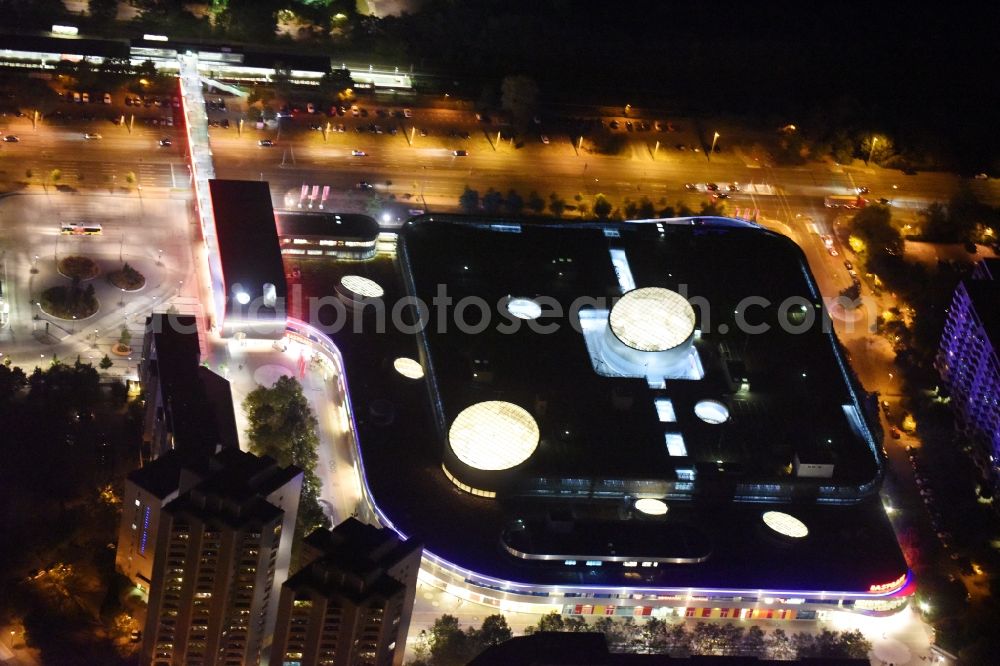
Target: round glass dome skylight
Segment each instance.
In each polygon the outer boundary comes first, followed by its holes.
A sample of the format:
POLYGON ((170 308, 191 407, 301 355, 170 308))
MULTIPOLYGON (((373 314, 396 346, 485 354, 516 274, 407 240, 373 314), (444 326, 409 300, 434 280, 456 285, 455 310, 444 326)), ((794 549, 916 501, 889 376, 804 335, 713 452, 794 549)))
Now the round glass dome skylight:
POLYGON ((341 278, 340 283, 343 287, 358 296, 365 298, 379 298, 384 295, 384 291, 380 285, 372 280, 361 276, 353 275, 346 275, 341 278))
POLYGON ((490 471, 505 470, 522 463, 530 457, 537 447, 540 435, 537 423, 526 410, 517 405, 502 401, 485 401, 473 405, 460 412, 451 425, 448 436, 450 446, 460 461, 476 469, 490 471))
POLYGON ((394 360, 393 367, 399 374, 409 379, 423 379, 424 373, 422 366, 414 359, 407 357, 399 357, 394 360))
POLYGON ((529 320, 537 319, 541 315, 542 311, 541 306, 535 301, 531 299, 522 297, 515 297, 508 300, 506 307, 510 314, 520 319, 529 320))
POLYGON ((666 515, 668 508, 667 506, 663 501, 653 498, 640 498, 634 504, 635 508, 642 513, 649 515, 657 516, 666 515))
POLYGON ((710 424, 720 424, 726 422, 729 418, 729 410, 722 402, 715 400, 701 400, 695 404, 694 409, 695 414, 703 421, 710 424))
POLYGON ((768 511, 763 513, 762 518, 765 524, 774 531, 784 536, 797 539, 802 538, 808 535, 808 528, 802 521, 787 513, 776 511, 768 511))
POLYGON ((652 352, 666 351, 679 346, 692 336, 695 325, 695 313, 689 302, 680 294, 664 288, 651 287, 635 289, 625 294, 613 307, 609 316, 609 325, 615 336, 624 344, 639 351, 652 352))

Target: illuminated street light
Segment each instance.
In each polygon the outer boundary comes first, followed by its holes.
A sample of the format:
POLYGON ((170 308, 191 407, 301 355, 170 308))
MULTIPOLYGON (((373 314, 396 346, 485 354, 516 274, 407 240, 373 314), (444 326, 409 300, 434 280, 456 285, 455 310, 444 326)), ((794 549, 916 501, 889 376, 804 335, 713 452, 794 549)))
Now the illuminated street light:
POLYGON ((870 164, 873 154, 874 149, 877 142, 877 137, 873 135, 871 142, 869 154, 868 159, 866 163, 870 164))
POLYGON ((714 134, 713 139, 709 153, 709 159, 710 161, 711 154, 714 153, 717 141, 720 136, 719 132, 716 131, 714 134))

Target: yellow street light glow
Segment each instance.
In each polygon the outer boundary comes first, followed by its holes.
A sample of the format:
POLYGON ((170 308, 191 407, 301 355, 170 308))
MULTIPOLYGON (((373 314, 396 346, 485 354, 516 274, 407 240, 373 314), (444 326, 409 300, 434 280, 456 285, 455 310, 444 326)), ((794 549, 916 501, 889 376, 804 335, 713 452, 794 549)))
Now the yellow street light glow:
POLYGON ((695 322, 695 313, 689 302, 680 294, 664 288, 650 287, 632 290, 624 295, 613 307, 609 316, 609 325, 615 336, 625 345, 640 351, 656 352, 670 350, 687 341, 694 332, 695 322))
POLYGON ((361 297, 368 298, 379 298, 384 295, 384 291, 379 284, 365 277, 354 275, 347 275, 342 277, 340 283, 344 288, 361 297))
POLYGON ((505 470, 520 464, 527 460, 537 448, 541 431, 531 414, 518 405, 502 401, 485 401, 473 405, 460 412, 451 425, 448 436, 450 446, 460 461, 475 469, 490 471, 505 470))
POLYGON ((423 368, 416 360, 406 357, 399 357, 394 360, 393 367, 399 374, 407 378, 416 380, 423 378, 424 374, 423 368))
POLYGON ((637 510, 645 514, 657 516, 664 515, 667 513, 668 508, 666 504, 660 500, 652 498, 641 498, 636 501, 634 505, 637 510))
POLYGON ((768 511, 763 513, 762 518, 765 524, 774 531, 782 535, 792 538, 802 538, 808 535, 808 529, 802 521, 787 513, 776 511, 768 511))

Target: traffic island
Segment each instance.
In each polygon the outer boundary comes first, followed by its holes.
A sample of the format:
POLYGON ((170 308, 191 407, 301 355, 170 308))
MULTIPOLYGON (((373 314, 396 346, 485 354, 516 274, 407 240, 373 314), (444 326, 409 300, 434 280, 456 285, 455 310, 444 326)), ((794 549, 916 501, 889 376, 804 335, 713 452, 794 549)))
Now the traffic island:
POLYGON ((108 274, 108 281, 117 288, 129 292, 139 291, 144 288, 146 281, 145 276, 126 262, 121 269, 112 272, 108 274))
POLYGON ((96 262, 86 257, 75 255, 71 255, 58 260, 57 269, 60 274, 71 279, 89 280, 94 278, 101 272, 96 262))
POLYGON ((75 283, 70 286, 57 286, 51 287, 42 292, 39 305, 43 312, 55 318, 66 320, 82 320, 94 315, 99 309, 99 301, 95 298, 93 284, 82 289, 75 283))

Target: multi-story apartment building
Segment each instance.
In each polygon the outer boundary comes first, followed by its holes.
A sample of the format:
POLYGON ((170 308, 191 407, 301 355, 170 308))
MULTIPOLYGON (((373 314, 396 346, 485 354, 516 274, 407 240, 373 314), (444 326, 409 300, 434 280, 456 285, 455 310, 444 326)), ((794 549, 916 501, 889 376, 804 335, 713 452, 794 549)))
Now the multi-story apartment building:
MULTIPOLYGON (((271 459, 229 449, 199 463, 179 466, 178 487, 159 512, 155 533, 148 610, 142 646, 142 663, 158 666, 243 666, 261 663, 261 654, 266 655, 276 615, 279 586, 287 578, 293 533, 301 490, 302 472, 293 466, 281 468, 271 459)), ((172 472, 163 464, 164 475, 172 472)), ((160 459, 146 468, 158 466, 160 459)))
POLYGON ((307 537, 302 558, 309 563, 283 584, 270 662, 271 666, 385 666, 401 664, 413 605, 422 548, 414 539, 402 541, 391 531, 370 526, 351 518, 330 531, 318 530, 307 537))
POLYGON ((984 471, 994 476, 1000 467, 1000 259, 986 259, 977 266, 971 279, 963 281, 957 286, 948 312, 935 365, 950 393, 957 427, 972 440, 975 461, 984 471))

